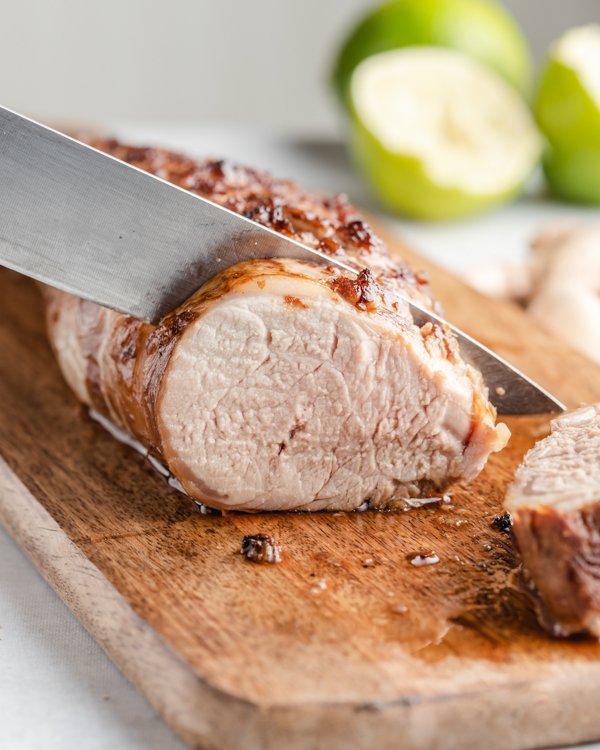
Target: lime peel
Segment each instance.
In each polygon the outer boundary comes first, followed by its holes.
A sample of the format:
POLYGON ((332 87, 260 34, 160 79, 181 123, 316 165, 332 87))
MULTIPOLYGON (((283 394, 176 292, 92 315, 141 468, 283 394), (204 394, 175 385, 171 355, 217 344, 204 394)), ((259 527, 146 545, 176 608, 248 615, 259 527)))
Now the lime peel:
POLYGON ((553 46, 540 83, 535 104, 535 113, 538 123, 546 138, 548 146, 544 161, 544 169, 548 182, 556 194, 566 199, 585 203, 600 204, 600 25, 590 25, 569 30, 553 46))

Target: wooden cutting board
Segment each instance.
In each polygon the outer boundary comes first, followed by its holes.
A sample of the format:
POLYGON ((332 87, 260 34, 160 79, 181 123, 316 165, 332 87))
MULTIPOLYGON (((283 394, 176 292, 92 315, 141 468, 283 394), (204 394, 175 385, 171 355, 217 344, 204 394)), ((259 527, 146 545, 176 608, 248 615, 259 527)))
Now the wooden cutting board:
MULTIPOLYGON (((600 645, 587 640, 557 641, 545 634, 536 623, 531 601, 518 587, 511 538, 490 527, 500 509, 504 490, 524 452, 544 430, 544 419, 509 419, 513 439, 471 486, 455 490, 450 504, 401 513, 202 515, 129 448, 115 441, 84 412, 63 382, 46 342, 40 298, 34 284, 4 270, 0 276, 0 520, 87 628, 169 724, 192 746, 218 750, 270 750, 432 748, 528 748, 600 738, 600 645), (244 533, 271 533, 284 545, 285 563, 273 566, 252 565, 238 554, 244 533), (406 556, 425 549, 436 550, 439 564, 414 568, 406 556)), ((452 320, 515 363, 571 405, 600 399, 600 368, 541 333, 516 307, 484 298, 449 275, 403 249, 405 258, 430 271, 434 289, 452 320)))

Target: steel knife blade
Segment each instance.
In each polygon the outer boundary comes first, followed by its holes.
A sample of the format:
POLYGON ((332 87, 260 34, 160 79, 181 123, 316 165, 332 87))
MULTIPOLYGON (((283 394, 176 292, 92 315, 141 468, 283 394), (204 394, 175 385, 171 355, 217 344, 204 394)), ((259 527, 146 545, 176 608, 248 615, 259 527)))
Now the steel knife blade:
MULTIPOLYGON (((352 267, 242 216, 10 110, 0 107, 0 264, 55 287, 116 310, 154 323, 180 304, 208 280, 227 267, 248 259, 283 257, 318 260, 356 274, 352 267)), ((406 299, 418 324, 430 320, 448 325, 456 334, 463 356, 481 370, 493 401, 500 413, 536 413, 561 411, 565 408, 557 399, 474 339, 412 300, 406 299)))

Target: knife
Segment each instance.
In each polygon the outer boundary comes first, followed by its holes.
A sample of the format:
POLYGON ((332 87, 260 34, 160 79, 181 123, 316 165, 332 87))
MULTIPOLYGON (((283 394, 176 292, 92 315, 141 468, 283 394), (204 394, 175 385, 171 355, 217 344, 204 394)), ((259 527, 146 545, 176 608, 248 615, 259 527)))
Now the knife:
MULTIPOLYGON (((226 267, 248 259, 287 257, 322 261, 356 275, 356 270, 350 266, 209 201, 14 112, 0 106, 0 264, 55 287, 123 313, 154 322, 179 305, 208 280, 226 267)), ((548 413, 565 410, 557 399, 476 340, 412 300, 405 298, 418 325, 431 321, 448 326, 457 337, 463 357, 481 371, 490 391, 490 400, 503 414, 548 413)))

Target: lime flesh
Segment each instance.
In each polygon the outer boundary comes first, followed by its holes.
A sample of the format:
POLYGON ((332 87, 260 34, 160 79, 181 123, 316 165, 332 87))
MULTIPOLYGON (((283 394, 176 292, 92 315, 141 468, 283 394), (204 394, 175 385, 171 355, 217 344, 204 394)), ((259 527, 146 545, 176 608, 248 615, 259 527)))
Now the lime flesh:
POLYGON ((390 51, 368 58, 355 69, 351 85, 350 149, 356 163, 379 200, 392 211, 417 218, 439 220, 455 218, 478 212, 517 194, 535 166, 541 152, 541 142, 530 113, 518 93, 496 74, 463 54, 447 49, 421 47, 390 51))

